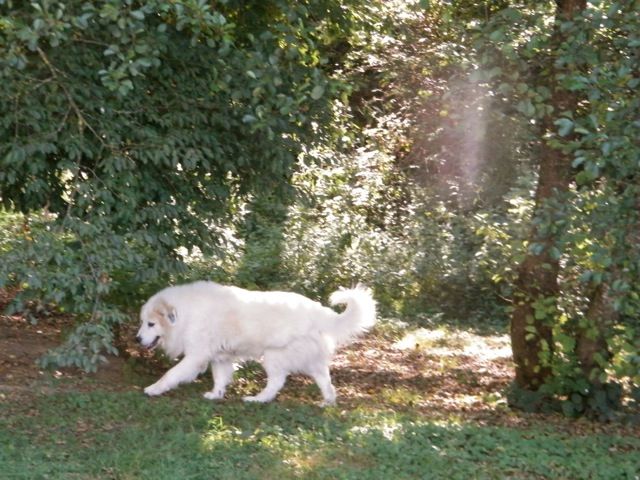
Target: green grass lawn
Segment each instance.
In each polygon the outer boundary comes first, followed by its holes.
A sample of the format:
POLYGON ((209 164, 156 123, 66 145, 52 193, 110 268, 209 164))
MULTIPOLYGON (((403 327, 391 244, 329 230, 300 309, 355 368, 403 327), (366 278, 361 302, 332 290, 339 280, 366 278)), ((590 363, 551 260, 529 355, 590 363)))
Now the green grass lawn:
POLYGON ((515 478, 584 479, 638 479, 640 474, 640 439, 631 435, 596 433, 596 428, 580 434, 567 427, 568 423, 530 426, 484 426, 479 422, 448 421, 409 411, 397 413, 390 409, 334 407, 324 410, 304 402, 285 401, 265 405, 243 404, 236 400, 214 403, 202 399, 191 386, 176 394, 150 400, 138 392, 105 392, 37 394, 29 401, 11 405, 0 418, 0 479, 81 479, 97 478, 130 479, 286 479, 290 478, 323 479, 345 478, 368 479, 432 478, 436 479, 515 478))
POLYGON ((33 360, 43 351, 43 326, 19 325, 19 330, 5 318, 4 340, 0 334, 0 479, 322 479, 606 479, 640 479, 640 428, 618 424, 598 424, 583 420, 570 420, 557 415, 532 415, 510 411, 502 393, 513 377, 506 335, 481 336, 462 331, 422 329, 406 335, 401 342, 374 336, 341 351, 335 359, 332 370, 339 397, 337 407, 322 409, 314 405, 321 397, 313 382, 295 377, 288 382, 277 401, 267 405, 243 404, 239 397, 257 392, 264 385, 264 373, 256 363, 241 368, 225 402, 211 402, 201 397, 210 386, 210 374, 158 398, 145 398, 141 389, 156 380, 171 362, 157 358, 115 359, 95 376, 74 372, 39 372, 33 360))

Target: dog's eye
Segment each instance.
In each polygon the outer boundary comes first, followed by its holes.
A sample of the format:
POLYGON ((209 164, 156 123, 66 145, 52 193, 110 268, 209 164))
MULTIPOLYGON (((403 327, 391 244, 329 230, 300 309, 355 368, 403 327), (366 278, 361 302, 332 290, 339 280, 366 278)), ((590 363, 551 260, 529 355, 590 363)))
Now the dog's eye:
POLYGON ((154 327, 155 323, 151 322, 147 322, 149 323, 147 324, 149 328, 150 328, 154 327))

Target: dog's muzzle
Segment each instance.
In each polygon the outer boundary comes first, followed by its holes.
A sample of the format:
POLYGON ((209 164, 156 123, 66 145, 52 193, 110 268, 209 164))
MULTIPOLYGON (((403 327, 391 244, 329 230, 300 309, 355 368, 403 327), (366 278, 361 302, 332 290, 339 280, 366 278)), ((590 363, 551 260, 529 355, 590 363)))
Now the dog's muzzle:
POLYGON ((136 341, 141 344, 146 349, 150 351, 154 350, 158 345, 160 341, 161 337, 160 336, 156 336, 154 340, 148 345, 146 345, 142 344, 142 337, 138 335, 137 337, 136 335, 136 341))

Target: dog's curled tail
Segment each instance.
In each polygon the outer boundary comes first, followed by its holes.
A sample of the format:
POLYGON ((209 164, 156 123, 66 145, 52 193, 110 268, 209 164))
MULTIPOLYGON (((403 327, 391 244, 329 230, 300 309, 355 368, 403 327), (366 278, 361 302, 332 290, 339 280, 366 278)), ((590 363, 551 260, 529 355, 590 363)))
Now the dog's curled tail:
POLYGON ((374 325, 376 320, 376 304, 373 298, 371 290, 359 284, 356 288, 350 289, 342 289, 332 293, 329 300, 331 305, 346 304, 346 308, 344 312, 338 315, 329 333, 335 340, 339 344, 347 343, 354 337, 364 332, 374 325))

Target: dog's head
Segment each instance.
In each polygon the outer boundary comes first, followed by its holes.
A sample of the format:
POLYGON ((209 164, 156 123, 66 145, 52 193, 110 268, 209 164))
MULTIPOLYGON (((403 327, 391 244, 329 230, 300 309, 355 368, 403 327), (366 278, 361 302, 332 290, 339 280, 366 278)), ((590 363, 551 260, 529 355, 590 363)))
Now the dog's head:
POLYGON ((136 337, 136 339, 145 349, 152 350, 163 343, 177 319, 177 313, 175 308, 164 300, 160 299, 152 299, 142 307, 140 315, 141 320, 141 324, 136 337))

